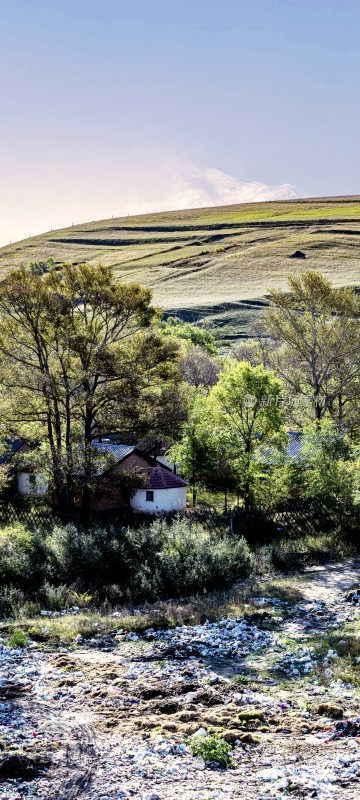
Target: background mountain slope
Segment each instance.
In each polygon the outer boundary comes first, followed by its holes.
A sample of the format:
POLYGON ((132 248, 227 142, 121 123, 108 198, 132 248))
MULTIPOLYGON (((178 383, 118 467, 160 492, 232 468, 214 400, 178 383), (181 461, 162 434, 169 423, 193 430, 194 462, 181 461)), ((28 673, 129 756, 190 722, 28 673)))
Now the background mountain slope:
POLYGON ((240 335, 249 329, 249 325, 264 306, 268 289, 272 287, 285 288, 288 274, 312 268, 320 270, 337 285, 360 285, 360 196, 337 198, 325 198, 249 204, 160 213, 91 222, 46 233, 0 248, 0 275, 4 276, 9 268, 35 260, 42 261, 50 257, 58 261, 104 263, 112 266, 119 278, 139 281, 152 287, 155 301, 165 309, 190 320, 205 318, 217 325, 227 324, 240 335), (307 259, 289 259, 296 250, 302 251, 307 259))

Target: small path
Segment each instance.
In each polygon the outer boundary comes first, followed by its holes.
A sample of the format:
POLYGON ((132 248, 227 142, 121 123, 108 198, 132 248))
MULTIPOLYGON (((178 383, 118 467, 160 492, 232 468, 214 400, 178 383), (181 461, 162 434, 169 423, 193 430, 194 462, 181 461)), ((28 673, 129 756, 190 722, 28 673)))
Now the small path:
POLYGON ((353 559, 349 559, 341 563, 331 563, 326 565, 307 568, 301 576, 301 583, 300 590, 306 599, 310 601, 316 600, 333 601, 341 599, 345 592, 355 586, 360 586, 360 562, 353 559))

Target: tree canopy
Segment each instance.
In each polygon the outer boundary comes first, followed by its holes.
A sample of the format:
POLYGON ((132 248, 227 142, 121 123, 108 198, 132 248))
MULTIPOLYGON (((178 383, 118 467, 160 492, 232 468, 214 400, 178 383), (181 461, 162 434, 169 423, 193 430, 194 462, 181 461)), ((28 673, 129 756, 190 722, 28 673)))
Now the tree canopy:
POLYGON ((164 335, 174 337, 182 341, 185 348, 195 346, 202 348, 211 355, 217 355, 217 348, 215 338, 211 332, 205 329, 188 322, 184 322, 178 317, 169 316, 166 320, 161 322, 161 329, 164 335))
POLYGON ((359 321, 360 307, 359 300, 354 290, 349 288, 336 289, 320 272, 308 271, 297 277, 289 276, 289 292, 270 290, 270 309, 267 320, 267 329, 280 347, 269 351, 269 361, 276 372, 285 381, 288 392, 309 401, 313 418, 320 422, 326 414, 332 414, 340 430, 345 430, 347 411, 359 396, 360 364, 360 336, 359 321))
POLYGON ((252 366, 246 362, 239 362, 230 360, 221 374, 218 382, 211 391, 209 396, 215 428, 228 443, 228 447, 239 464, 242 477, 242 488, 245 506, 249 506, 251 502, 251 485, 254 468, 256 448, 265 442, 281 445, 285 440, 284 413, 282 406, 282 382, 262 366, 252 366))
POLYGON ((134 425, 134 417, 143 415, 143 407, 157 395, 160 387, 177 379, 177 346, 173 339, 163 337, 156 327, 158 312, 151 304, 151 291, 137 284, 117 282, 109 267, 65 264, 60 269, 41 275, 33 274, 24 268, 11 272, 3 283, 0 299, 0 350, 1 410, 9 432, 37 442, 46 439, 49 449, 49 462, 56 498, 59 505, 71 515, 76 481, 81 487, 82 506, 84 513, 89 509, 92 483, 96 472, 96 456, 91 445, 93 437, 102 432, 134 425))

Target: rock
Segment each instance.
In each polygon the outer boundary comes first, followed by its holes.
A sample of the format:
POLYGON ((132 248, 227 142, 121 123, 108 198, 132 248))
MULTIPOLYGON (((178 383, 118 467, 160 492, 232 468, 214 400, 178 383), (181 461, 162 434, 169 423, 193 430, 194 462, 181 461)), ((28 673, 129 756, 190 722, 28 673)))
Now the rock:
POLYGON ((195 692, 188 692, 190 693, 186 694, 184 698, 185 702, 189 703, 191 704, 195 702, 197 698, 197 693, 195 692))
POLYGON ((237 741, 241 741, 241 737, 245 736, 244 735, 244 732, 240 730, 229 730, 225 731, 222 735, 222 738, 228 743, 232 745, 234 745, 237 741))
POLYGON ((304 259, 306 258, 306 254, 299 250, 297 250, 289 256, 289 258, 296 259, 304 259))
POLYGON ((327 679, 329 679, 333 677, 333 670, 329 668, 326 668, 324 672, 324 677, 327 679))
POLYGON ((204 727, 200 728, 192 735, 195 737, 206 737, 207 735, 207 731, 204 727))
POLYGON ((278 781, 276 783, 276 789, 279 790, 286 790, 289 786, 289 781, 285 776, 278 781))
POLYGON ((25 780, 32 780, 37 777, 39 773, 50 765, 50 760, 38 757, 31 757, 19 754, 9 754, 0 758, 0 778, 4 780, 12 779, 25 780))
POLYGON ((260 742, 260 738, 256 736, 249 732, 245 732, 240 734, 240 741, 245 744, 257 744, 260 742))
POLYGON ((277 767, 269 767, 271 768, 266 768, 258 773, 257 772, 257 776, 260 780, 267 781, 275 781, 279 780, 284 777, 284 770, 277 767))
POLYGON ((320 715, 335 719, 342 719, 344 715, 344 709, 339 706, 333 705, 326 703, 321 703, 317 709, 317 713, 320 715))

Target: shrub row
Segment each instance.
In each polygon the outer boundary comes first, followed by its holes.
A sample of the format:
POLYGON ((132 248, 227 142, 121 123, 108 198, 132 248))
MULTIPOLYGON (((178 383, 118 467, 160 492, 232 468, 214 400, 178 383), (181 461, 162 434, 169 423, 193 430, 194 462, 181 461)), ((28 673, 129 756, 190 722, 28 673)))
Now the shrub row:
POLYGON ((171 524, 159 520, 135 530, 116 527, 94 527, 88 530, 72 525, 54 527, 50 534, 38 529, 32 530, 18 523, 0 530, 0 581, 3 588, 0 594, 0 615, 5 616, 27 599, 43 601, 47 608, 60 608, 64 606, 69 587, 78 592, 88 591, 100 600, 146 602, 166 598, 176 598, 217 589, 225 589, 241 578, 251 574, 253 567, 253 558, 244 539, 209 533, 199 524, 190 526, 188 520, 179 517, 171 524))

